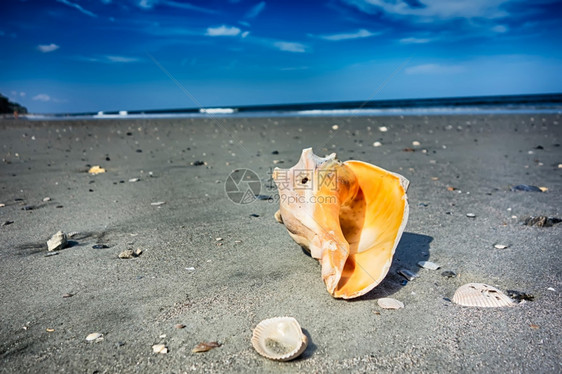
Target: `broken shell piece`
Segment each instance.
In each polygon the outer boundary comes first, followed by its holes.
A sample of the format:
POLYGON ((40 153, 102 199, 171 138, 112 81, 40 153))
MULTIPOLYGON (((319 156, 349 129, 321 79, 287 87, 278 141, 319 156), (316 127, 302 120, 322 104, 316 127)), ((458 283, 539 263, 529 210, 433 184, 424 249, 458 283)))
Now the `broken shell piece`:
POLYGON ((407 269, 400 269, 396 272, 400 275, 401 275, 409 281, 415 280, 414 279, 418 276, 415 274, 407 269))
POLYGON ((423 268, 431 270, 438 270, 440 267, 441 266, 437 264, 429 261, 421 261, 417 263, 417 265, 423 268))
POLYGON ((67 235, 61 231, 59 231, 51 237, 48 241, 47 243, 48 249, 48 251, 54 251, 62 249, 66 247, 68 243, 67 239, 67 235))
POLYGON ((168 353, 168 348, 164 345, 166 344, 157 344, 152 346, 153 352, 159 354, 164 354, 168 353))
POLYGON ((300 326, 296 319, 291 317, 277 317, 264 320, 257 325, 253 332, 252 341, 252 345, 259 354, 269 359, 279 361, 288 361, 294 359, 304 352, 308 343, 307 337, 303 334, 300 326))
POLYGON ((87 341, 93 341, 102 340, 103 338, 103 334, 99 333, 90 333, 86 338, 87 341))
POLYGON ((404 304, 401 302, 393 298, 382 298, 377 300, 377 303, 381 308, 394 310, 404 308, 404 304))
POLYGON ((500 244, 496 244, 495 243, 494 248, 499 249, 506 249, 510 246, 508 245, 500 244))
POLYGON ((322 268, 321 274, 327 290, 333 297, 348 299, 364 295, 375 287, 384 279, 390 268, 392 258, 407 222, 409 210, 406 191, 410 182, 402 176, 364 162, 352 160, 344 162, 337 160, 335 153, 323 158, 315 155, 310 148, 303 150, 299 162, 291 169, 275 169, 273 175, 280 194, 280 214, 290 236, 301 246, 309 251, 312 257, 320 261, 322 268))
POLYGON ((94 166, 92 166, 88 171, 88 173, 94 175, 107 172, 106 171, 106 170, 98 165, 94 166))
POLYGON ((514 306, 512 299, 511 299, 495 287, 480 283, 468 283, 458 288, 455 293, 452 300, 455 303, 463 306, 484 307, 495 307, 514 306))
POLYGON ((222 346, 221 345, 221 344, 217 342, 201 342, 192 349, 192 353, 197 353, 206 352, 214 348, 222 346))

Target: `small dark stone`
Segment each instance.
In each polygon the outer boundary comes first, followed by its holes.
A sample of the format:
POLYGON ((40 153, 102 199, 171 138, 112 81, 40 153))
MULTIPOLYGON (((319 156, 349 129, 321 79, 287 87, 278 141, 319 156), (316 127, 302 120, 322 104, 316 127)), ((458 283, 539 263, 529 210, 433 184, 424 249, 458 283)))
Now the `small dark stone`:
POLYGON ((280 153, 276 150, 275 150, 273 151, 272 152, 273 155, 277 155, 280 153))
POLYGON ((425 203, 419 203, 418 205, 422 207, 428 207, 429 204, 425 203))
POLYGON ((403 286, 406 286, 408 282, 407 280, 403 280, 399 283, 403 286))
POLYGON ((6 226, 11 224, 15 222, 14 221, 6 220, 8 221, 4 221, 1 225, 2 226, 6 226))
POLYGON ((513 299, 519 302, 523 300, 530 301, 534 301, 534 295, 514 290, 507 290, 507 295, 513 299))
POLYGON ((63 205, 57 205, 56 208, 63 208, 63 205))
POLYGON ((451 302, 451 299, 446 297, 444 297, 443 300, 449 302, 451 302))
POLYGON ((198 161, 194 161, 193 164, 195 166, 200 166, 205 164, 205 162, 204 161, 196 160, 198 161))
POLYGON ((511 188, 512 191, 516 191, 535 192, 542 192, 540 188, 536 186, 528 185, 520 184, 522 185, 518 185, 511 188))
POLYGON ((110 247, 104 244, 96 244, 91 247, 94 249, 103 249, 108 248, 110 247))
POLYGON ((256 199, 259 200, 264 201, 268 201, 272 199, 272 196, 270 195, 266 195, 258 194, 260 195, 255 195, 256 199))
POLYGON ((250 214, 250 217, 256 217, 256 218, 260 216, 257 214, 250 214))
POLYGON ((448 278, 452 278, 456 277, 456 273, 452 271, 444 271, 440 274, 444 277, 448 278))
POLYGON ((142 153, 142 149, 137 149, 136 152, 138 153, 142 153))
POLYGON ((535 147, 535 149, 542 150, 544 149, 544 147, 540 145, 539 145, 535 147))
POLYGON ((415 149, 411 148, 404 148, 403 151, 406 152, 415 152, 415 149))
POLYGON ((14 199, 14 201, 23 201, 25 200, 21 198, 18 198, 14 199))
POLYGON ((93 189, 89 189, 89 192, 94 192, 94 190, 93 189))
POLYGON ((523 220, 523 224, 527 226, 546 227, 551 227, 556 224, 562 222, 562 219, 556 217, 538 216, 530 216, 532 217, 528 217, 523 220))
POLYGON ((132 132, 127 132, 126 135, 128 136, 132 136, 133 135, 132 132))
POLYGON ((106 161, 110 161, 110 157, 106 157, 105 159, 106 161))
POLYGON ((32 206, 25 206, 21 208, 21 210, 28 211, 32 210, 36 207, 32 206))

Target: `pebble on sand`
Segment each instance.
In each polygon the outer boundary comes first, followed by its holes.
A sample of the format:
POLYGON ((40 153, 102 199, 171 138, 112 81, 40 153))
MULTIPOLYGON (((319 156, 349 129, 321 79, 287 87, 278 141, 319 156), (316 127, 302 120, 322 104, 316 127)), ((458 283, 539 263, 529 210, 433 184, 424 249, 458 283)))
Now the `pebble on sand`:
POLYGON ((153 352, 157 354, 164 354, 168 353, 168 349, 165 344, 157 344, 152 346, 153 352))
POLYGON ((499 249, 507 249, 509 246, 510 245, 500 244, 494 244, 494 248, 499 249))
POLYGON ((106 170, 98 165, 94 166, 92 166, 88 171, 88 173, 94 175, 107 172, 106 171, 106 170))
POLYGON ((131 249, 125 250, 121 252, 118 256, 119 258, 124 259, 129 259, 134 258, 140 256, 141 253, 142 255, 142 248, 141 250, 140 248, 135 250, 131 249))
POLYGON ((380 128, 379 126, 379 131, 382 132, 386 132, 388 131, 387 127, 383 126, 381 126, 380 128))
POLYGON ((48 251, 53 251, 60 250, 66 247, 68 243, 67 239, 67 235, 61 231, 59 231, 51 237, 47 242, 48 247, 48 251))
POLYGON ((377 303, 381 308, 386 309, 394 310, 404 308, 404 304, 401 302, 393 298, 382 298, 377 300, 377 303))
POLYGON ((378 141, 374 142, 373 145, 374 147, 378 147, 382 146, 382 143, 378 141))
POLYGON ((217 342, 201 342, 192 349, 192 353, 197 353, 206 352, 214 348, 222 346, 221 345, 221 344, 217 342))
POLYGON ((340 127, 336 124, 332 125, 332 127, 333 130, 338 130, 339 128, 340 127))
POLYGON ((416 264, 419 266, 426 269, 433 270, 438 270, 440 267, 441 266, 437 264, 429 261, 420 261, 416 264))
POLYGON ((96 333, 93 333, 89 334, 86 338, 87 341, 98 341, 103 339, 103 334, 95 332, 96 333))
POLYGON ((468 213, 465 215, 469 218, 476 218, 476 215, 473 213, 468 213))

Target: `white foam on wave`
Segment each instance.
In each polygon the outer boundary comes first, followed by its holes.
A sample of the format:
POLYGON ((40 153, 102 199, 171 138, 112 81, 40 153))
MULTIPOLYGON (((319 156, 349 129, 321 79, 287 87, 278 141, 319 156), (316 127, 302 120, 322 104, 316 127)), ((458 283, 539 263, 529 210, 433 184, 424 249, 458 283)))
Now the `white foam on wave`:
POLYGON ((232 114, 236 112, 238 110, 234 108, 202 108, 198 111, 200 111, 200 113, 209 114, 232 114))

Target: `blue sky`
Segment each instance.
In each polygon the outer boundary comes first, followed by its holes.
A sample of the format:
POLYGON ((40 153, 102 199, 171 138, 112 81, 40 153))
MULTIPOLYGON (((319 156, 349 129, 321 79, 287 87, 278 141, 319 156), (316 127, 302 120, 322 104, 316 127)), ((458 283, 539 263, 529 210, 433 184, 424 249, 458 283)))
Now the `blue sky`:
POLYGON ((364 0, 292 1, 227 0, 218 1, 142 0, 10 0, 2 2, 0 23, 0 92, 38 113, 152 109, 307 102, 562 92, 562 3, 549 0, 364 0))

